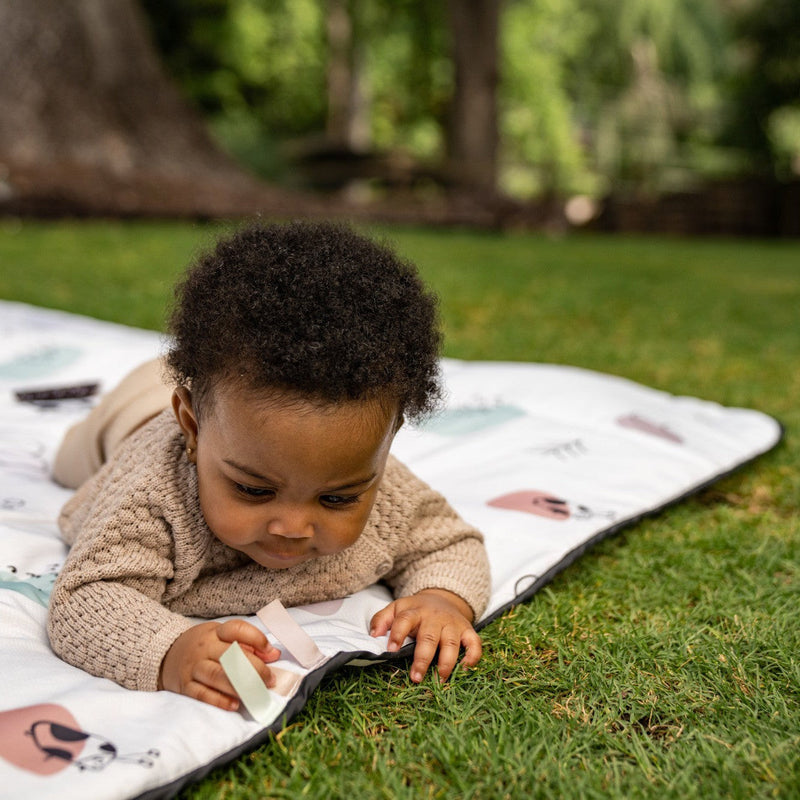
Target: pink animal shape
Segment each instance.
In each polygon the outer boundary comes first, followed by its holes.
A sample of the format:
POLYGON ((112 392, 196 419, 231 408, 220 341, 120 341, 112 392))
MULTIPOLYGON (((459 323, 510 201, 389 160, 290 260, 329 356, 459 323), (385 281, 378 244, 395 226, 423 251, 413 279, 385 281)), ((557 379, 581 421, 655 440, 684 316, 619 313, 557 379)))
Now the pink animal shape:
POLYGON ((567 501, 550 493, 534 490, 523 490, 500 496, 489 501, 488 505, 493 507, 525 512, 551 519, 563 521, 569 519, 571 513, 567 501))
POLYGON ((612 520, 616 518, 616 511, 596 511, 584 504, 573 504, 551 493, 537 490, 520 490, 489 500, 488 505, 493 507, 529 513, 558 521, 565 521, 571 518, 577 520, 584 520, 598 518, 612 520))

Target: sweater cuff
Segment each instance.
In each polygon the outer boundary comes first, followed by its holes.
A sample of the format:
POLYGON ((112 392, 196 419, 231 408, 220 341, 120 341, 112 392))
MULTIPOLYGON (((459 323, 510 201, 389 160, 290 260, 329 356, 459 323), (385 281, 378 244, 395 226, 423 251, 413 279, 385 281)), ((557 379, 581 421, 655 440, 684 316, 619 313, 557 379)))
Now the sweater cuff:
POLYGON ((144 649, 139 668, 137 672, 136 689, 140 691, 157 691, 161 665, 165 656, 176 639, 183 633, 196 624, 190 619, 173 613, 168 622, 160 628, 153 636, 148 646, 144 649))

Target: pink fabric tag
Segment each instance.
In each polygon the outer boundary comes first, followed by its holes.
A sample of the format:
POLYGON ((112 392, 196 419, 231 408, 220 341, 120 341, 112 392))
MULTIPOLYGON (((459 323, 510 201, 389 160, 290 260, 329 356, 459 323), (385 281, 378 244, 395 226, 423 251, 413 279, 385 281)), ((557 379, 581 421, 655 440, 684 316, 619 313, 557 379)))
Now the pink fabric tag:
POLYGON ((313 640, 293 619, 279 600, 274 600, 257 612, 257 616, 269 631, 280 641, 296 660, 299 664, 308 669, 317 666, 325 657, 313 640))

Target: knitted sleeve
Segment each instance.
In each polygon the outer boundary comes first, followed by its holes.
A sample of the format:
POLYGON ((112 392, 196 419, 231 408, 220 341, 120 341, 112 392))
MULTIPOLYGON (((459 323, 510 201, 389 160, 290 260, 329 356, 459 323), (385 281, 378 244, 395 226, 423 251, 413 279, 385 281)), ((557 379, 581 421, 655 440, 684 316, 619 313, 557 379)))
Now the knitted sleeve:
POLYGON ((432 489, 398 461, 392 459, 387 466, 379 513, 388 519, 390 528, 398 532, 399 539, 393 569, 383 578, 392 588, 396 597, 409 596, 427 588, 439 588, 455 593, 472 607, 475 621, 482 615, 488 602, 491 582, 488 557, 479 531, 464 521, 440 494, 432 489))
POLYGON ((130 464, 109 465, 80 489, 74 500, 68 503, 60 521, 66 537, 73 545, 54 586, 50 601, 48 631, 52 648, 63 660, 92 674, 110 679, 128 688, 140 690, 156 690, 161 661, 176 637, 193 625, 192 621, 162 606, 161 601, 168 583, 174 576, 174 545, 170 526, 160 514, 148 483, 131 476, 130 464))

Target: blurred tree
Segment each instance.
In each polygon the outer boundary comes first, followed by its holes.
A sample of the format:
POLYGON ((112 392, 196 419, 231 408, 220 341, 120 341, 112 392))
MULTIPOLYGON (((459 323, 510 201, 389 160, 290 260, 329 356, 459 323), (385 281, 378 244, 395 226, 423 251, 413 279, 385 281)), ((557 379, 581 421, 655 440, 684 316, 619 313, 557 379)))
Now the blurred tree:
POLYGON ((499 76, 499 31, 501 0, 448 0, 448 19, 451 33, 454 76, 454 88, 448 128, 448 178, 463 191, 494 194, 497 183, 497 154, 499 142, 497 95, 499 76))
POLYGON ((361 30, 365 45, 364 69, 371 100, 371 125, 374 145, 379 149, 404 151, 418 158, 441 162, 445 157, 444 136, 453 89, 453 76, 446 3, 426 0, 362 0, 361 30))
POLYGON ((363 36, 359 36, 359 3, 355 0, 327 0, 326 25, 328 51, 327 62, 327 110, 326 137, 331 144, 355 152, 368 151, 371 141, 370 125, 363 68, 364 50, 363 36))
POLYGON ((280 145, 287 139, 326 130, 326 68, 325 7, 317 0, 141 0, 168 69, 190 98, 202 109, 217 140, 238 160, 263 177, 291 184, 292 180, 280 145))
POLYGON ((800 175, 800 2, 796 0, 750 0, 736 19, 736 30, 740 67, 734 80, 733 94, 735 99, 725 140, 749 153, 752 167, 759 172, 784 177, 800 175))
POLYGON ((569 192, 601 193, 612 185, 658 188, 681 185, 692 170, 719 170, 726 153, 714 144, 721 122, 721 81, 730 56, 722 0, 501 0, 430 2, 426 0, 145 0, 173 71, 211 117, 212 127, 231 151, 264 174, 287 181, 293 174, 281 169, 283 141, 329 133, 327 137, 382 151, 402 152, 442 167, 456 183, 494 187, 499 170, 501 188, 523 196, 569 192))
MULTIPOLYGON (((142 0, 4 0, 0 5, 0 113, 0 156, 20 187, 35 165, 45 165, 37 179, 75 183, 80 169, 102 169, 107 183, 133 208, 147 192, 130 182, 191 176, 210 198, 223 190, 208 186, 236 170, 217 151, 195 116, 164 76, 136 9, 141 4, 168 68, 227 151, 260 175, 290 185, 300 174, 287 154, 323 150, 334 141, 343 153, 391 153, 391 180, 424 182, 437 175, 482 196, 499 186, 520 197, 631 188, 652 191, 683 187, 694 177, 745 168, 750 163, 789 174, 800 169, 799 3, 794 0, 493 0, 142 0), (733 10, 739 14, 738 50, 731 48, 733 10), (741 76, 731 97, 726 82, 736 66, 741 76), (731 122, 726 140, 718 138, 727 114, 731 122)), ((178 190, 156 193, 162 202, 202 193, 178 190)))
POLYGON ((281 143, 288 139, 311 138, 315 149, 326 145, 317 138, 324 132, 330 143, 345 143, 355 151, 369 149, 404 151, 416 157, 450 163, 449 175, 456 184, 494 186, 498 137, 496 103, 498 46, 497 37, 501 0, 454 0, 449 4, 417 0, 201 0, 142 0, 171 71, 210 116, 212 126, 230 151, 272 178, 291 179, 280 167, 281 143))
POLYGON ((585 58, 594 23, 582 0, 508 0, 501 22, 502 80, 499 92, 502 138, 501 186, 517 196, 553 195, 574 192, 594 192, 598 179, 591 173, 580 123, 576 117, 570 75, 571 66, 585 58))
POLYGON ((278 198, 244 174, 212 143, 199 116, 191 109, 164 73, 134 0, 4 0, 0 7, 0 159, 6 171, 5 204, 16 207, 45 202, 54 210, 78 210, 126 213, 182 213, 213 214, 278 205, 278 198))
POLYGON ((702 155, 719 131, 721 99, 719 84, 725 72, 728 54, 725 24, 719 0, 584 0, 582 7, 592 29, 581 51, 569 58, 570 92, 575 101, 575 114, 581 121, 585 143, 598 171, 610 185, 656 191, 680 186, 695 170, 703 168, 702 155))

